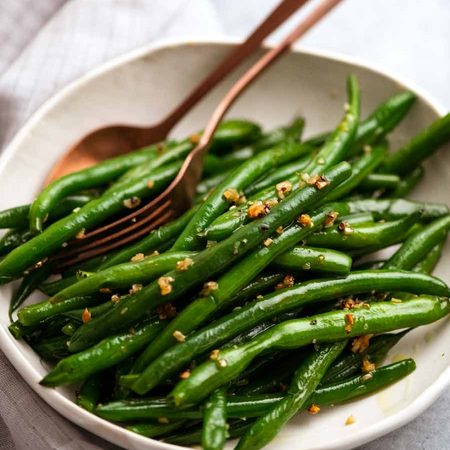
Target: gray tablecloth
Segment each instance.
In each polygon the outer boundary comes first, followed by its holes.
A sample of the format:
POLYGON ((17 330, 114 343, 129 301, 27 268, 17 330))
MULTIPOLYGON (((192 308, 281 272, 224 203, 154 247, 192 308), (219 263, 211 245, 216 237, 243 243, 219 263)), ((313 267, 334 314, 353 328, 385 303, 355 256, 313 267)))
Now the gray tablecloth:
MULTIPOLYGON (((46 99, 63 86, 100 63, 140 45, 163 37, 197 35, 218 37, 224 35, 244 36, 276 4, 275 0, 72 0, 3 0, 0 4, 0 149, 4 146, 32 112, 46 99)), ((450 79, 450 0, 347 0, 335 12, 302 40, 302 46, 334 50, 380 64, 413 81, 430 92, 450 110, 450 91, 447 86, 450 79)), ((2 354, 0 354, 0 449, 67 450, 109 449, 114 447, 66 421, 36 396, 2 354)), ((446 393, 429 411, 405 427, 363 447, 368 450, 403 449, 450 449, 450 394, 446 393)))

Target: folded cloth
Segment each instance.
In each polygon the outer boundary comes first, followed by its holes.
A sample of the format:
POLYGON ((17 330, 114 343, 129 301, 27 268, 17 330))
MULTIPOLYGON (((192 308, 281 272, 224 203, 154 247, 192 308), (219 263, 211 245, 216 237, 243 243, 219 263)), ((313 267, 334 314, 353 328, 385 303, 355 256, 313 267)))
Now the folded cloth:
MULTIPOLYGON (((23 123, 45 100, 68 83, 105 61, 147 43, 163 38, 179 36, 217 36, 222 33, 213 8, 207 0, 72 0, 66 3, 62 0, 15 0, 15 2, 0 2, 0 28, 2 35, 0 58, 0 101, 0 148, 4 146, 23 123), (58 11, 45 23, 52 12, 52 8, 58 11), (26 46, 27 39, 32 41, 26 46)), ((21 378, 4 355, 0 352, 0 448, 6 450, 80 450, 113 449, 117 447, 102 440, 69 422, 43 402, 21 378)))

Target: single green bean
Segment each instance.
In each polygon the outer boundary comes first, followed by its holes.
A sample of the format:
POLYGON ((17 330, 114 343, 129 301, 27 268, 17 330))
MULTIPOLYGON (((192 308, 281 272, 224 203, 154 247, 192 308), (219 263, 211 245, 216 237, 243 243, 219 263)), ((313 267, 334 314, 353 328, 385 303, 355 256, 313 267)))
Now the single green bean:
POLYGON ((319 231, 309 236, 306 241, 308 245, 330 248, 341 250, 358 249, 363 249, 377 247, 383 248, 398 242, 402 240, 414 224, 416 224, 421 214, 415 213, 398 220, 378 223, 364 224, 359 224, 351 226, 345 226, 341 228, 334 227, 319 231))
POLYGON ((71 384, 84 379, 93 374, 115 365, 123 361, 143 348, 148 341, 152 339, 162 327, 162 323, 158 320, 152 320, 147 324, 138 329, 107 338, 91 348, 63 359, 42 379, 40 383, 45 386, 58 386, 64 384, 71 384))
POLYGON ((412 269, 417 264, 425 258, 432 249, 446 238, 450 229, 450 215, 447 215, 428 224, 416 233, 411 235, 400 248, 386 263, 384 267, 386 268, 401 267, 406 270, 412 269))
POLYGON ((103 381, 101 373, 95 373, 87 378, 83 383, 79 391, 76 396, 76 403, 87 411, 92 412, 96 409, 98 403, 101 397, 102 385, 103 381))
POLYGON ((396 198, 406 197, 416 186, 422 179, 425 172, 423 166, 418 166, 409 173, 405 174, 401 179, 396 189, 392 192, 391 197, 398 197, 396 198))
POLYGON ((127 430, 131 431, 136 433, 150 438, 159 437, 169 433, 173 431, 177 430, 186 425, 186 420, 176 420, 178 421, 173 421, 166 424, 156 423, 140 423, 132 425, 126 426, 127 430))
POLYGON ((213 392, 205 405, 203 419, 202 439, 201 440, 203 450, 219 450, 223 449, 227 436, 226 392, 226 390, 222 388, 213 392))
MULTIPOLYGON (((394 190, 395 193, 401 184, 401 180, 399 176, 394 174, 375 173, 371 173, 362 181, 358 187, 360 189, 363 191, 388 190, 394 190)), ((395 197, 403 197, 403 195, 392 195, 395 197)))
POLYGON ((297 272, 302 271, 322 272, 330 274, 344 275, 350 272, 352 264, 352 259, 346 254, 341 252, 323 248, 305 247, 294 247, 293 249, 279 256, 274 260, 273 265, 284 270, 297 272))
POLYGON ((450 112, 444 116, 438 119, 414 137, 404 146, 389 156, 384 164, 383 169, 388 172, 403 175, 409 172, 411 168, 419 166, 422 161, 430 156, 440 147, 446 144, 450 139, 450 112))
POLYGON ((0 240, 0 256, 5 255, 23 244, 29 240, 31 236, 30 230, 23 230, 11 229, 4 234, 0 240))

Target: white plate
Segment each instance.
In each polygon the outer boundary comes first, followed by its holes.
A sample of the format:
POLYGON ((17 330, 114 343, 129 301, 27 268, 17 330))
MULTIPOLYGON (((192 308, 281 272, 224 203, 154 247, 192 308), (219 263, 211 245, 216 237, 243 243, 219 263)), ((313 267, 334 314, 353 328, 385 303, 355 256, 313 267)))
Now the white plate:
MULTIPOLYGON (((147 47, 129 54, 101 67, 72 84, 50 100, 29 120, 4 153, 0 162, 0 209, 30 202, 38 191, 45 176, 52 165, 70 144, 92 129, 102 125, 126 120, 134 124, 147 124, 160 118, 174 106, 207 71, 233 46, 234 42, 208 42, 202 41, 187 43, 173 41, 165 45, 147 47)), ((341 116, 345 99, 345 78, 350 72, 357 75, 362 88, 363 117, 388 96, 406 88, 417 93, 418 99, 412 111, 392 136, 393 146, 402 143, 445 111, 420 90, 379 70, 349 59, 316 52, 292 52, 266 73, 239 101, 229 115, 254 119, 269 127, 285 123, 297 113, 307 117, 307 135, 332 128, 341 116)), ((439 322, 416 330, 397 345, 389 356, 388 361, 410 356, 415 358, 418 368, 410 377, 378 394, 359 401, 328 409, 313 417, 303 413, 298 415, 280 434, 268 448, 277 450, 298 449, 341 449, 354 447, 384 434, 408 422, 426 409, 450 383, 449 353, 450 331, 446 318, 439 322), (344 422, 351 413, 358 419, 354 425, 345 426, 344 422)), ((50 405, 69 420, 110 441, 129 449, 168 449, 180 448, 138 436, 89 413, 74 404, 72 390, 42 388, 38 383, 47 369, 33 352, 22 342, 14 340, 7 330, 8 322, 7 310, 12 285, 0 288, 0 347, 29 385, 50 405)), ((450 186, 450 157, 442 151, 427 163, 427 175, 415 195, 419 198, 447 203, 450 186)), ((175 135, 183 135, 203 126, 214 105, 230 84, 230 79, 207 97, 175 130, 175 135)), ((450 264, 450 255, 447 250, 436 271, 447 283, 450 279, 443 269, 450 264)))

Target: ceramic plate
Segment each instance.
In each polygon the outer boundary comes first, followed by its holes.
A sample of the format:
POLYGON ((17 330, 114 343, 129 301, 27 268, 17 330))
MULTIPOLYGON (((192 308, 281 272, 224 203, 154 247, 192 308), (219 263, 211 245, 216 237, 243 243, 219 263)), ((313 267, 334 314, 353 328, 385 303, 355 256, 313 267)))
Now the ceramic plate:
MULTIPOLYGON (((93 129, 106 124, 127 121, 133 124, 148 124, 162 117, 232 48, 235 42, 172 42, 162 45, 143 48, 111 62, 76 81, 47 102, 27 123, 3 153, 0 163, 0 209, 30 202, 39 190, 43 179, 55 161, 78 138, 93 129)), ((391 95, 405 89, 413 90, 419 97, 412 111, 391 137, 394 148, 445 112, 429 96, 411 85, 370 66, 338 56, 311 51, 296 51, 287 55, 258 80, 235 105, 229 116, 252 118, 268 127, 285 123, 298 113, 307 118, 306 134, 311 134, 333 128, 341 116, 345 99, 345 78, 350 73, 356 74, 361 84, 363 117, 379 103, 391 95)), ((400 342, 388 356, 388 362, 411 356, 417 361, 417 370, 406 379, 370 398, 323 410, 316 417, 301 413, 285 427, 269 448, 275 450, 310 450, 351 448, 389 432, 411 420, 427 408, 450 383, 450 350, 450 327, 446 318, 434 324, 417 329, 400 342), (351 413, 356 419, 355 425, 345 426, 345 420, 351 413)), ((41 387, 38 383, 48 368, 23 342, 14 340, 8 331, 8 304, 13 286, 7 285, 0 288, 0 347, 28 384, 50 405, 69 420, 110 441, 129 449, 174 449, 178 447, 141 437, 90 414, 73 403, 73 391, 65 388, 51 389, 41 387)), ((441 151, 427 163, 427 175, 413 196, 426 200, 449 202, 450 178, 450 152, 441 151)), ((185 118, 174 131, 174 136, 180 136, 202 127, 218 101, 235 77, 231 77, 213 92, 185 118)), ((450 264, 448 247, 435 273, 449 283, 450 277, 443 269, 450 264)))

